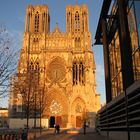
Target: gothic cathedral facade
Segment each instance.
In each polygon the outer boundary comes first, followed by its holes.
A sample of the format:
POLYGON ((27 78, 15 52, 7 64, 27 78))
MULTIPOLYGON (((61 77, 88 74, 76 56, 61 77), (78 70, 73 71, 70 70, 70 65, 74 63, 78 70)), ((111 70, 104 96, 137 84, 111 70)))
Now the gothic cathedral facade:
MULTIPOLYGON (((66 8, 66 32, 61 32, 57 23, 53 32, 50 32, 50 19, 48 7, 47 5, 29 5, 26 10, 26 19, 25 30, 23 38, 23 41, 18 68, 18 73, 22 74, 27 72, 30 69, 39 71, 39 80, 38 85, 43 88, 44 107, 42 117, 44 118, 48 118, 50 127, 58 123, 63 127, 81 127, 83 122, 83 121, 87 121, 90 126, 94 126, 94 118, 96 113, 100 108, 100 95, 96 93, 95 65, 93 52, 91 46, 91 34, 89 30, 89 26, 88 9, 86 5, 74 5, 76 6, 68 5, 66 8)), ((40 92, 37 93, 40 94, 40 92)))

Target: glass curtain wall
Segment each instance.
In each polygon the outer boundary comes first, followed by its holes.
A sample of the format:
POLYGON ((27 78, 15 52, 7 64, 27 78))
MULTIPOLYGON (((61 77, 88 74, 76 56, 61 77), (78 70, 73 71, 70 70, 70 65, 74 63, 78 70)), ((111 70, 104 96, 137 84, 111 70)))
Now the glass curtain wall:
POLYGON ((140 80, 140 1, 138 0, 129 0, 128 13, 128 20, 130 35, 131 38, 132 52, 133 65, 134 77, 135 81, 138 80, 140 80))

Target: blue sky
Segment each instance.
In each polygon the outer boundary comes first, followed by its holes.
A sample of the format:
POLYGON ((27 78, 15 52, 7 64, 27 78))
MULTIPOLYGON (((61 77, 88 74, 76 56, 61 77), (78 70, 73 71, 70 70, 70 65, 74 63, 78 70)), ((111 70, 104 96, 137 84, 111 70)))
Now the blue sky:
MULTIPOLYGON (((69 4, 76 5, 74 4, 79 4, 79 5, 83 4, 87 4, 89 12, 89 23, 90 31, 92 35, 92 43, 96 42, 95 41, 94 39, 97 26, 102 5, 103 0, 0 0, 0 24, 4 24, 7 28, 18 44, 17 47, 20 48, 22 47, 22 37, 25 27, 25 20, 26 8, 28 4, 34 4, 32 5, 41 4, 47 4, 49 8, 50 18, 51 18, 50 27, 51 32, 53 31, 57 21, 59 27, 62 32, 65 32, 66 28, 66 21, 65 14, 66 6, 69 4)), ((101 96, 101 103, 105 103, 105 94, 104 75, 103 55, 102 48, 102 46, 93 46, 94 56, 95 57, 96 69, 97 92, 102 95, 101 96)), ((7 98, 3 99, 0 99, 0 106, 7 106, 7 98)))

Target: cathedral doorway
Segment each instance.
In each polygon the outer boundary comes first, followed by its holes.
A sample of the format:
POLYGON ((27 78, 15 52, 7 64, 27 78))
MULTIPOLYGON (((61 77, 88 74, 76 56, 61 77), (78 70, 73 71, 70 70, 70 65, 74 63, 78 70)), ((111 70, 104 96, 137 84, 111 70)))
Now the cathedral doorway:
POLYGON ((82 126, 82 117, 80 116, 76 116, 76 127, 81 128, 82 126))
POLYGON ((50 128, 53 128, 55 124, 55 118, 56 117, 52 116, 50 118, 50 128))
POLYGON ((78 128, 81 128, 83 124, 83 122, 85 111, 85 107, 86 109, 85 103, 83 99, 79 97, 78 97, 73 101, 72 106, 72 110, 73 116, 75 116, 73 121, 73 125, 78 128))
POLYGON ((56 124, 59 124, 61 126, 62 125, 62 121, 61 116, 57 116, 56 119, 56 124))
POLYGON ((50 119, 50 128, 53 128, 55 124, 60 124, 58 125, 62 126, 62 120, 61 116, 51 116, 50 119))

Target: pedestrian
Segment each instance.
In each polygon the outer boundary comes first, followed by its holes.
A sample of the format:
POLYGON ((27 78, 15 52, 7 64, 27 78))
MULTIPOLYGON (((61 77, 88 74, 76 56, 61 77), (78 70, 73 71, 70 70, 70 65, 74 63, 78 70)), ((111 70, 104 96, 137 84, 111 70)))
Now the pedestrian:
POLYGON ((86 134, 86 123, 85 121, 83 125, 84 135, 86 134))
POLYGON ((26 133, 25 129, 22 131, 21 140, 27 140, 27 131, 26 133))
POLYGON ((60 125, 58 123, 57 128, 57 132, 59 135, 60 129, 60 125))
POLYGON ((21 127, 18 132, 18 140, 23 140, 21 138, 22 134, 22 130, 23 131, 21 127))
POLYGON ((54 132, 56 135, 57 131, 57 126, 58 125, 54 124, 54 132))

